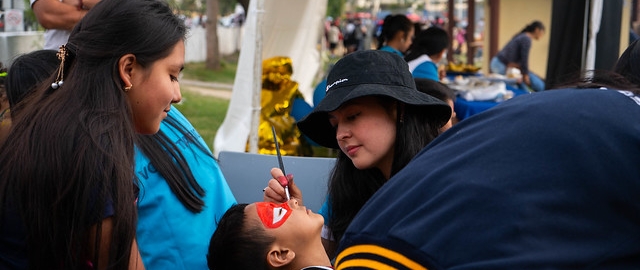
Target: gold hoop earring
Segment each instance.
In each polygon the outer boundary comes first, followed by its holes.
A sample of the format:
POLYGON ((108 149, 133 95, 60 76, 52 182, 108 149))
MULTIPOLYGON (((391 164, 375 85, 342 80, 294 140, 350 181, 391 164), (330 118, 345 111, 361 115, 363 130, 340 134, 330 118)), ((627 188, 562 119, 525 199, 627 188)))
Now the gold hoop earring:
POLYGON ((130 89, 131 91, 132 85, 128 85, 130 86, 126 86, 123 88, 124 92, 128 92, 130 89))

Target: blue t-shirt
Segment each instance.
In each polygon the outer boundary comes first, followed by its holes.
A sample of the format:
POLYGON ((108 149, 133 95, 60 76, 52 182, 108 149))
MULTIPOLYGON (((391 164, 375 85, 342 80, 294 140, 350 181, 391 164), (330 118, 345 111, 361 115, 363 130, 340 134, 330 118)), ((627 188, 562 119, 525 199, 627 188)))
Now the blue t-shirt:
POLYGON ((356 267, 380 263, 399 269, 560 269, 638 269, 640 262, 640 96, 614 90, 573 90, 547 91, 516 97, 457 124, 437 138, 414 158, 407 166, 388 181, 362 208, 347 230, 339 246, 336 269, 342 269, 351 262, 356 267))
MULTIPOLYGON (((190 144, 186 137, 169 125, 163 122, 160 128, 179 148, 199 185, 205 190, 206 194, 203 199, 205 204, 202 212, 196 214, 188 210, 171 191, 167 183, 150 163, 148 159, 136 148, 135 160, 136 164, 135 172, 141 183, 138 204, 137 242, 146 269, 207 269, 206 256, 208 250, 209 240, 217 226, 217 221, 236 200, 210 151, 204 152, 194 145, 190 144)), ((206 147, 205 143, 191 124, 176 108, 172 107, 168 115, 174 118, 187 130, 192 132, 202 145, 206 147)))
POLYGON ((430 79, 436 81, 440 81, 438 70, 437 66, 428 55, 422 55, 408 62, 409 69, 412 74, 413 78, 419 78, 430 79))

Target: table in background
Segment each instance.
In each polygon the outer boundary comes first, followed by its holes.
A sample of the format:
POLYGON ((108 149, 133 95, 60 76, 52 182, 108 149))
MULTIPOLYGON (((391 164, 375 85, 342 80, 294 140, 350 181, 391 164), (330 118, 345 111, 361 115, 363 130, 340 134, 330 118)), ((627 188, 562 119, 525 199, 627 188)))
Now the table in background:
MULTIPOLYGON (((458 95, 454 104, 454 109, 456 113, 456 116, 460 122, 461 121, 473 115, 480 113, 489 109, 495 106, 501 102, 495 101, 469 101, 459 96, 458 95)), ((512 91, 514 95, 512 96, 517 96, 529 93, 528 91, 520 89, 514 84, 506 82, 506 89, 512 91)), ((467 77, 471 77, 482 78, 483 76, 479 73, 464 74, 456 73, 448 73, 447 76, 448 80, 453 82, 455 80, 455 76, 460 75, 467 77)), ((494 79, 488 79, 491 80, 496 80, 494 79)))

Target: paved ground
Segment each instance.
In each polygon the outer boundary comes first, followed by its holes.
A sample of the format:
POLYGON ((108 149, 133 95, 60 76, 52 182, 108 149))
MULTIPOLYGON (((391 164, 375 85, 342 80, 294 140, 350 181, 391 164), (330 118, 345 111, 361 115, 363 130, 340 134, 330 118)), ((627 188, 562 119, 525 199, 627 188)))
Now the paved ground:
POLYGON ((184 91, 191 91, 196 92, 203 95, 226 99, 230 99, 233 85, 229 84, 225 84, 205 82, 181 79, 180 81, 181 89, 184 91))

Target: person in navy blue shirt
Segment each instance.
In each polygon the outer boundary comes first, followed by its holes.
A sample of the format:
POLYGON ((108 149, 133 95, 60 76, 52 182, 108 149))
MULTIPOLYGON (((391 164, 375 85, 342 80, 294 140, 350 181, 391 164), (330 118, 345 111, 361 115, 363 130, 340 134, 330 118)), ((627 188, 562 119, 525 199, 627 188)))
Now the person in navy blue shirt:
POLYGON ((387 266, 396 269, 565 269, 573 268, 608 269, 634 269, 640 266, 640 118, 640 90, 623 91, 612 89, 563 89, 519 96, 459 123, 437 138, 414 158, 405 168, 389 180, 363 207, 347 229, 339 246, 335 269, 376 268, 387 266))

